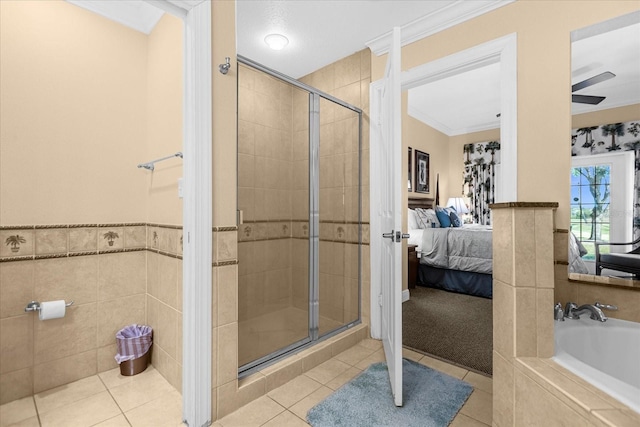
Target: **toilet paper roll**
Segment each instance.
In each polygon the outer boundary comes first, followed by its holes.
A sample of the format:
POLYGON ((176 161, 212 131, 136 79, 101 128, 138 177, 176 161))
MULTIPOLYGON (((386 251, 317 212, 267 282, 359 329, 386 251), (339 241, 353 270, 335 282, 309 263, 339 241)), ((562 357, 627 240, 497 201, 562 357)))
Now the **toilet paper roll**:
POLYGON ((65 300, 57 300, 55 301, 49 301, 40 303, 39 318, 41 320, 47 320, 52 319, 61 318, 65 316, 66 306, 65 300))

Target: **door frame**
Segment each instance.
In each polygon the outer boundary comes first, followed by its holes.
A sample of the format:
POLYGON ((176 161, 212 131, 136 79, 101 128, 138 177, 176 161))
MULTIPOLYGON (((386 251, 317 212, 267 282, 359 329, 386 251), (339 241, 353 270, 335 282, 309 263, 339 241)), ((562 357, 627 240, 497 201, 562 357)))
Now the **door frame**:
MULTIPOLYGON (((502 180, 496 184, 496 202, 517 201, 517 195, 517 33, 512 33, 507 35, 439 59, 421 65, 401 73, 401 87, 403 91, 428 83, 495 63, 500 63, 501 110, 500 127, 502 170, 502 180)), ((376 185, 377 181, 372 179, 370 184, 371 196, 370 216, 371 250, 371 282, 370 303, 371 321, 370 328, 372 337, 380 340, 382 315, 379 299, 382 290, 380 281, 373 269, 380 264, 379 253, 374 248, 374 240, 381 238, 380 224, 376 224, 374 219, 379 208, 375 203, 376 197, 380 190, 376 185)), ((378 94, 382 84, 381 79, 371 83, 370 90, 371 110, 370 141, 370 162, 374 162, 376 154, 373 148, 377 146, 375 126, 378 120, 377 113, 373 107, 379 103, 378 94)))
POLYGON ((212 6, 210 0, 143 0, 183 20, 183 237, 183 319, 182 418, 189 426, 203 426, 211 424, 212 414, 211 368, 212 348, 212 143, 212 66, 211 62, 212 46, 212 6))

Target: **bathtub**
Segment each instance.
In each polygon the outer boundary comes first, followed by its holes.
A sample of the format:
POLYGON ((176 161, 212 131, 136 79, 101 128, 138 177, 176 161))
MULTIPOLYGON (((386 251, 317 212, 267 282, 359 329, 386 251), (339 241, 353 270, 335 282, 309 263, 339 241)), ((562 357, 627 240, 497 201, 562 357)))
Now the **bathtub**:
POLYGON ((631 322, 609 318, 606 322, 592 321, 586 313, 579 320, 567 319, 555 322, 555 352, 554 361, 608 394, 640 413, 640 323, 631 322))

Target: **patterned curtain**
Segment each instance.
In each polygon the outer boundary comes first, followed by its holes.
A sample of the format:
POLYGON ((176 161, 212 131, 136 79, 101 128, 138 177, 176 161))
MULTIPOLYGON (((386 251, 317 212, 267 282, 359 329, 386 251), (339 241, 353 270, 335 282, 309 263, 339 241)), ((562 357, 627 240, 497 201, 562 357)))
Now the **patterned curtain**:
POLYGON ((616 151, 634 151, 635 155, 635 167, 633 220, 633 232, 634 240, 640 237, 640 125, 640 121, 625 122, 608 124, 572 129, 572 156, 580 156, 600 154, 616 151))
POLYGON ((500 163, 500 143, 496 141, 466 144, 463 149, 465 167, 463 175, 463 194, 470 198, 470 210, 474 223, 486 225, 491 225, 491 212, 489 205, 495 202, 495 165, 500 163))

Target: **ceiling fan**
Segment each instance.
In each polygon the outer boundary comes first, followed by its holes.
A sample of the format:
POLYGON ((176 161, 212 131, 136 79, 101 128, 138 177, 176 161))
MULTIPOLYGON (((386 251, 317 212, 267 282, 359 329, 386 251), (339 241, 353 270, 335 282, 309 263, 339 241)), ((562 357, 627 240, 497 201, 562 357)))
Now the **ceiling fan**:
MULTIPOLYGON (((580 82, 572 85, 572 93, 584 88, 588 87, 615 77, 615 74, 607 71, 580 82)), ((572 94, 572 102, 579 103, 587 104, 596 105, 603 101, 607 97, 601 96, 579 95, 572 94)))

